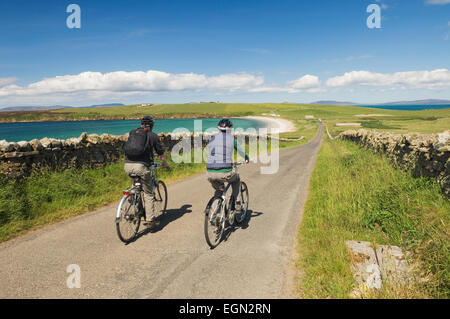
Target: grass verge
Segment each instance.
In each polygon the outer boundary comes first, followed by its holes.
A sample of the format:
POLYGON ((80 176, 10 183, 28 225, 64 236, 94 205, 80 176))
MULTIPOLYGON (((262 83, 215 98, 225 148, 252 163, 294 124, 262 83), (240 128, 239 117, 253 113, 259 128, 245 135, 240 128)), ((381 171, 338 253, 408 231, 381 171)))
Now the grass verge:
POLYGON ((414 178, 409 174, 393 168, 385 158, 363 149, 349 141, 331 141, 326 138, 323 143, 317 159, 317 163, 311 178, 308 198, 305 206, 303 219, 298 231, 298 246, 299 258, 296 264, 301 274, 299 288, 300 295, 305 298, 347 298, 354 285, 345 243, 346 239, 368 241, 374 244, 386 244, 397 245, 411 252, 421 271, 418 282, 412 289, 400 291, 388 287, 373 297, 380 298, 450 298, 450 283, 449 279, 450 259, 449 249, 450 244, 448 227, 449 221, 450 202, 442 197, 438 183, 428 178, 414 178))
MULTIPOLYGON (((27 231, 34 229, 91 211, 120 199, 122 195, 122 191, 131 185, 131 181, 124 171, 124 159, 120 162, 97 168, 70 169, 58 172, 42 171, 31 176, 15 182, 7 179, 0 180, 1 187, 0 198, 0 242, 16 237, 27 231)), ((168 171, 164 169, 158 170, 158 176, 167 183, 173 182, 204 171, 206 164, 175 164, 169 160, 172 169, 168 171)))

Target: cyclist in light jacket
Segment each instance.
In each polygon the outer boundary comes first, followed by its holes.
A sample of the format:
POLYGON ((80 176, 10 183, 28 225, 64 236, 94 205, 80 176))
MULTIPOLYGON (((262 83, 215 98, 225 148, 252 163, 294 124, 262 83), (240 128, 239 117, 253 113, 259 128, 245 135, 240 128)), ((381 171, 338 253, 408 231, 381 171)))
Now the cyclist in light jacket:
POLYGON ((215 190, 215 196, 218 197, 222 196, 225 181, 232 184, 232 194, 235 201, 232 202, 231 210, 239 210, 241 207, 235 207, 235 202, 239 192, 240 181, 239 174, 233 170, 233 158, 234 150, 237 150, 240 155, 245 158, 246 163, 249 163, 249 158, 246 152, 238 145, 237 141, 231 133, 232 123, 229 119, 222 119, 218 124, 219 133, 211 138, 208 146, 210 154, 206 165, 207 171, 207 177, 212 186, 215 190))

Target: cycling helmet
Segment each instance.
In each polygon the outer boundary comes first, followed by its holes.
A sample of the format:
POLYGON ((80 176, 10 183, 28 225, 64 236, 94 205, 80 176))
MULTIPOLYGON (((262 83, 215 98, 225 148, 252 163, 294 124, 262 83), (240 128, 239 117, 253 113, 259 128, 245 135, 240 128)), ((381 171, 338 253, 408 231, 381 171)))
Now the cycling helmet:
POLYGON ((144 116, 141 120, 141 125, 145 127, 150 127, 152 128, 154 124, 155 121, 154 120, 151 116, 144 116))
POLYGON ((219 121, 218 125, 219 129, 225 129, 226 127, 230 128, 234 125, 233 124, 229 119, 221 119, 223 120, 219 121))

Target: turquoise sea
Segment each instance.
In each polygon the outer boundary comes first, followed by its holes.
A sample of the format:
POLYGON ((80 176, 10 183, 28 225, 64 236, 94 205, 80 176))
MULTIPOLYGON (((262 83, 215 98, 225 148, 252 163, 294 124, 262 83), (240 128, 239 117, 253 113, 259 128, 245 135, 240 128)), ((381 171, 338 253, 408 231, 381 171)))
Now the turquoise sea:
MULTIPOLYGON (((60 139, 65 139, 73 137, 78 137, 84 132, 100 135, 104 133, 116 135, 122 135, 127 133, 131 130, 140 126, 140 120, 96 120, 94 121, 73 121, 51 122, 2 123, 0 123, 0 140, 7 140, 8 142, 29 141, 33 139, 40 139, 46 137, 60 139)), ((185 128, 190 131, 194 131, 194 119, 164 119, 155 121, 154 132, 159 133, 166 133, 171 132, 177 128, 185 128)), ((266 127, 264 122, 251 119, 239 118, 232 119, 235 128, 241 128, 245 130, 249 128, 254 128, 256 129, 266 127)), ((197 120, 201 120, 201 130, 204 131, 209 128, 216 128, 219 119, 204 118, 197 120)), ((200 132, 200 127, 195 129, 200 132)))

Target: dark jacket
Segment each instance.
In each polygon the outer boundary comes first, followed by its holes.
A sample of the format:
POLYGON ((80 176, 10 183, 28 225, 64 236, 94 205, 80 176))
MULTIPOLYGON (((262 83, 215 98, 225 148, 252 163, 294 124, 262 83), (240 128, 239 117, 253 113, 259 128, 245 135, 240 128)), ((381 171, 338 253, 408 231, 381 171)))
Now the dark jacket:
POLYGON ((140 163, 146 165, 151 165, 153 161, 154 157, 154 155, 153 151, 155 151, 157 155, 162 155, 164 154, 164 150, 157 134, 149 130, 148 129, 147 136, 147 146, 144 155, 136 157, 131 158, 125 154, 125 162, 128 163, 140 163))

